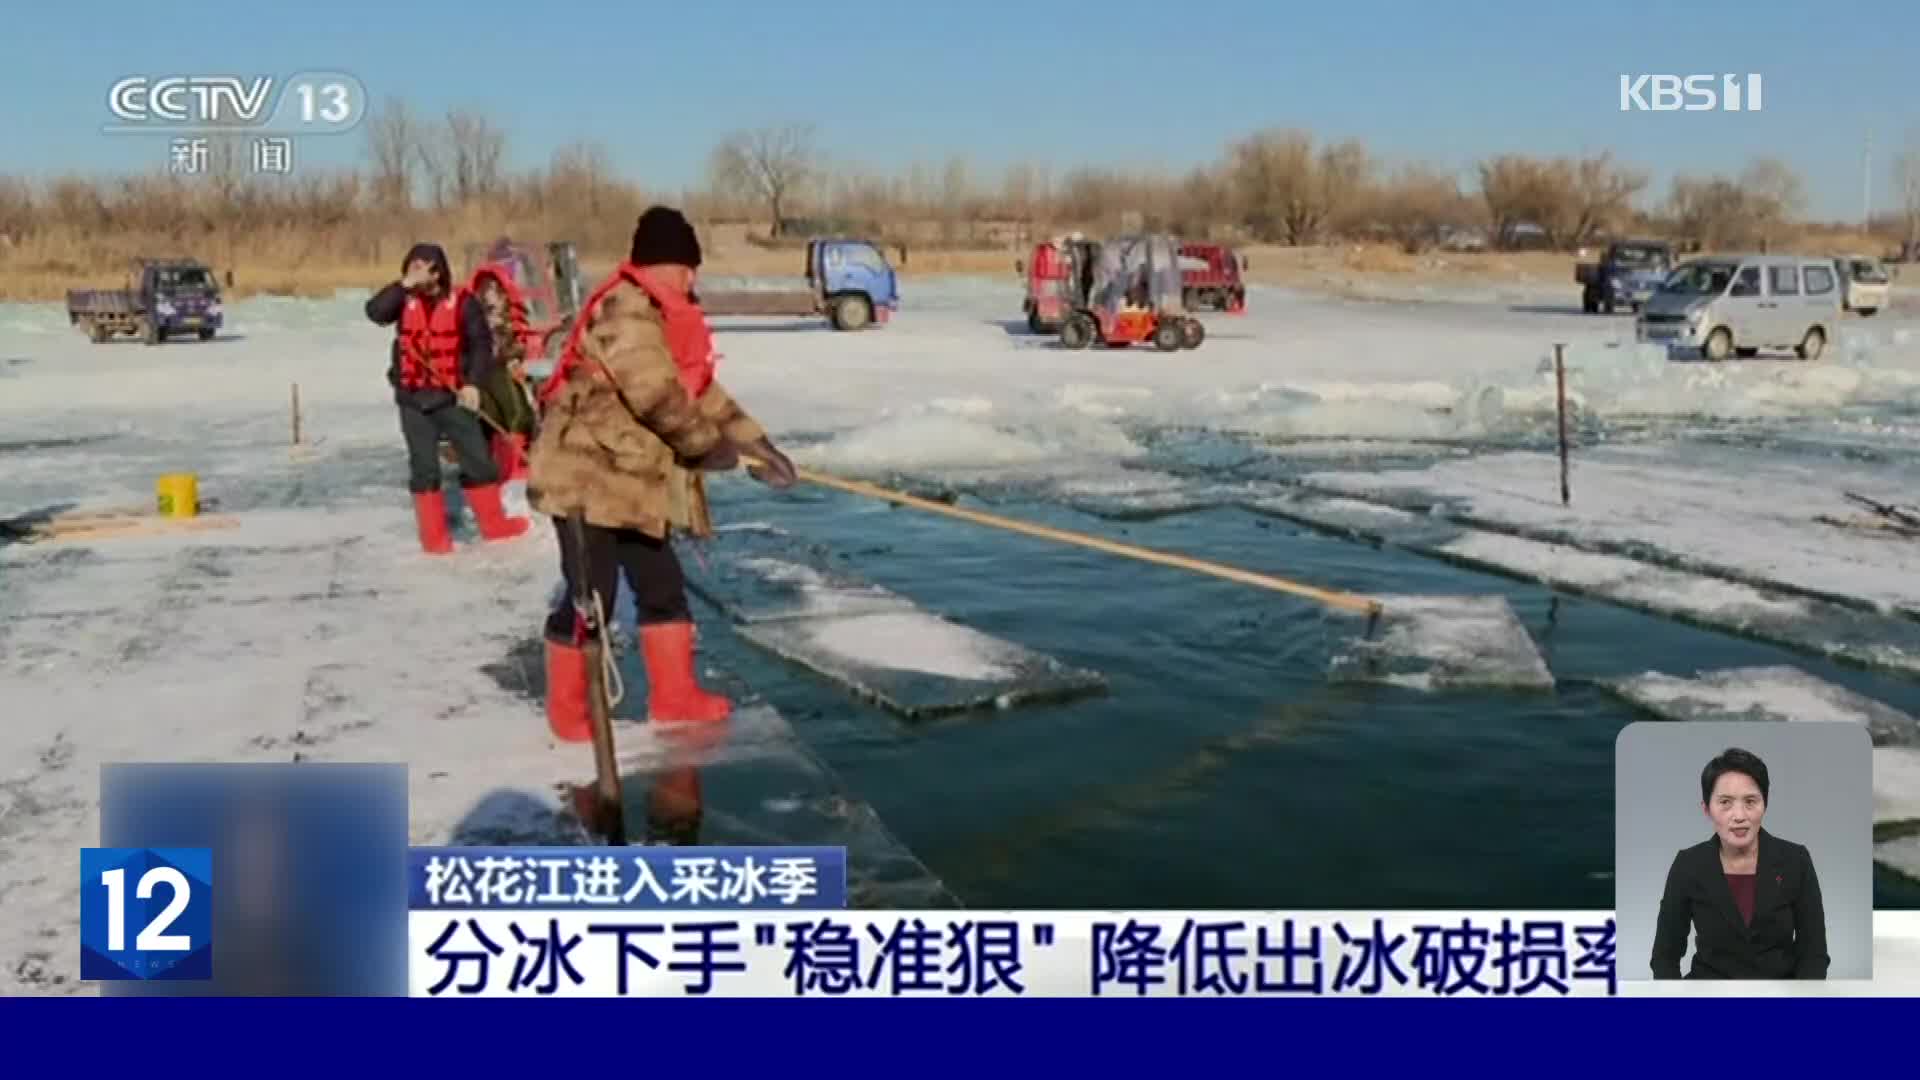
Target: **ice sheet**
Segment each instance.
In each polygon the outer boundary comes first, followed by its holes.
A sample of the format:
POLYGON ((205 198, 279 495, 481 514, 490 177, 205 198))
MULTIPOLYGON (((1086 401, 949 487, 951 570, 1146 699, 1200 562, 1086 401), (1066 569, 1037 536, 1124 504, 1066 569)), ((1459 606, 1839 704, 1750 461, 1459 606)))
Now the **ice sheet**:
POLYGON ((720 530, 712 542, 695 545, 698 557, 685 560, 690 588, 738 623, 744 639, 844 685, 858 694, 905 716, 925 716, 1095 693, 1106 685, 1103 677, 937 616, 835 564, 831 554, 777 528, 747 527, 720 530))
POLYGON ((1830 460, 1812 461, 1750 449, 1642 446, 1583 448, 1573 454, 1570 507, 1558 503, 1558 460, 1549 454, 1503 453, 1384 473, 1317 473, 1306 480, 1317 491, 1377 498, 1405 506, 1440 505, 1445 516, 1608 553, 1627 553, 1736 580, 1777 583, 1871 608, 1920 612, 1920 543, 1840 529, 1816 522, 1817 516, 1853 513, 1842 492, 1856 491, 1894 501, 1911 497, 1912 473, 1830 460))
POLYGON ((1872 771, 1876 827, 1920 818, 1920 722, 1903 712, 1789 667, 1722 669, 1684 677, 1651 672, 1624 679, 1603 681, 1600 686, 1664 719, 1680 721, 1777 721, 1848 722, 1865 725, 1873 742, 1872 771))
POLYGON ((1486 687, 1545 690, 1556 682, 1528 631, 1501 596, 1461 596, 1457 597, 1378 595, 1384 609, 1376 636, 1352 638, 1335 656, 1330 674, 1337 680, 1383 681, 1419 689, 1486 687))
POLYGON ((1894 670, 1920 673, 1920 623, 1649 563, 1623 554, 1598 554, 1567 545, 1470 528, 1435 514, 1418 514, 1361 500, 1286 494, 1248 501, 1249 509, 1383 543, 1468 566, 1495 571, 1602 598, 1632 608, 1736 632, 1813 653, 1894 670))
POLYGON ((1920 746, 1920 720, 1882 703, 1787 665, 1716 670, 1685 677, 1653 672, 1607 682, 1608 688, 1633 702, 1669 718, 1689 720, 1754 720, 1848 722, 1865 725, 1875 746, 1920 746))
POLYGON ((1873 765, 1876 824, 1920 824, 1920 748, 1908 746, 1875 747, 1873 754, 1873 765))
POLYGON ((1873 855, 1875 862, 1897 871, 1907 878, 1920 882, 1920 832, 1877 842, 1874 847, 1873 855))

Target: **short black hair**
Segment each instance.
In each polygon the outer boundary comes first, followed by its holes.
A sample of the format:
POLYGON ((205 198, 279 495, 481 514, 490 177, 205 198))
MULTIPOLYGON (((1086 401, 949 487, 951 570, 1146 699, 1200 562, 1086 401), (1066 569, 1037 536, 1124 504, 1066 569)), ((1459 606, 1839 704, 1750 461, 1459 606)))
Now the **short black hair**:
POLYGON ((1729 748, 1709 761, 1701 773, 1702 803, 1710 802, 1713 788, 1720 777, 1729 772, 1747 775, 1755 782, 1759 789, 1764 804, 1769 799, 1769 777, 1766 765, 1757 755, 1741 748, 1729 748))

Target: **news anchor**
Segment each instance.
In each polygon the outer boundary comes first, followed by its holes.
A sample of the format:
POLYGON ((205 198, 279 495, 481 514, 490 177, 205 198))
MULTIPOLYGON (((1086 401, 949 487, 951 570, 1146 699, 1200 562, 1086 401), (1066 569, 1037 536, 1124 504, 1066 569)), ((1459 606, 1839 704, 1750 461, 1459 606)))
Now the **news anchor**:
POLYGON ((1766 766, 1755 754, 1733 747, 1710 760, 1701 774, 1702 809, 1715 828, 1712 838, 1678 852, 1670 868, 1660 906, 1651 963, 1654 979, 1679 979, 1691 929, 1698 937, 1688 979, 1825 979, 1829 966, 1826 929, 1817 875, 1808 848, 1766 833, 1761 826, 1768 803, 1769 779, 1766 766))

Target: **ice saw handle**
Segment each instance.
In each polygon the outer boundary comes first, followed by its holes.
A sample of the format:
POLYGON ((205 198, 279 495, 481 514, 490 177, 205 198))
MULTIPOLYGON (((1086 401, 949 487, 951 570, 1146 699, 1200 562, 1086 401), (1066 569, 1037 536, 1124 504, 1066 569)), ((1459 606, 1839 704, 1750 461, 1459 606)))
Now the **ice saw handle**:
MULTIPOLYGON (((1092 549, 1127 558, 1197 572, 1227 580, 1311 599, 1330 607, 1378 619, 1384 609, 1378 600, 1360 595, 1321 588, 1270 575, 1182 555, 1112 541, 1089 535, 953 506, 864 482, 842 478, 796 466, 796 476, 808 483, 881 500, 1016 533, 1092 549)), ((739 457, 740 464, 766 466, 759 458, 743 453, 739 457)))

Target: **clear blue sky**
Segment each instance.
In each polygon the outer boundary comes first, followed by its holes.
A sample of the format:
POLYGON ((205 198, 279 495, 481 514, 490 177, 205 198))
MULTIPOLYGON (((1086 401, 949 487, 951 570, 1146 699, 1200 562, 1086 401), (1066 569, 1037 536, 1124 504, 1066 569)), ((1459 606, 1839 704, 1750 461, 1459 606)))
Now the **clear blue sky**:
MULTIPOLYGON (((1378 155, 1462 167, 1491 152, 1574 154, 1607 150, 1652 172, 1659 193, 1673 171, 1734 170, 1755 154, 1780 155, 1803 175, 1818 216, 1856 219, 1862 206, 1863 142, 1872 131, 1874 207, 1892 206, 1891 154, 1920 123, 1912 56, 1920 35, 1920 5, 1789 2, 1387 2, 1289 3, 1267 0, 1054 3, 1043 0, 823 5, 749 0, 542 3, 515 8, 490 2, 112 2, 76 7, 42 1, 11 5, 0 55, 11 102, 0 169, 31 174, 148 168, 165 162, 166 139, 101 135, 108 86, 126 74, 353 72, 377 100, 396 94, 433 113, 460 104, 485 109, 508 130, 513 165, 539 164, 555 146, 583 137, 603 140, 623 173, 669 191, 698 179, 711 144, 730 129, 784 121, 814 122, 833 156, 884 169, 964 151, 982 173, 1016 160, 1185 167, 1214 157, 1228 139, 1268 125, 1300 126, 1325 137, 1360 136, 1378 155), (1761 114, 1619 112, 1621 72, 1762 73, 1766 91, 1761 114)), ((308 139, 295 150, 304 165, 358 162, 364 141, 358 133, 308 139)))

